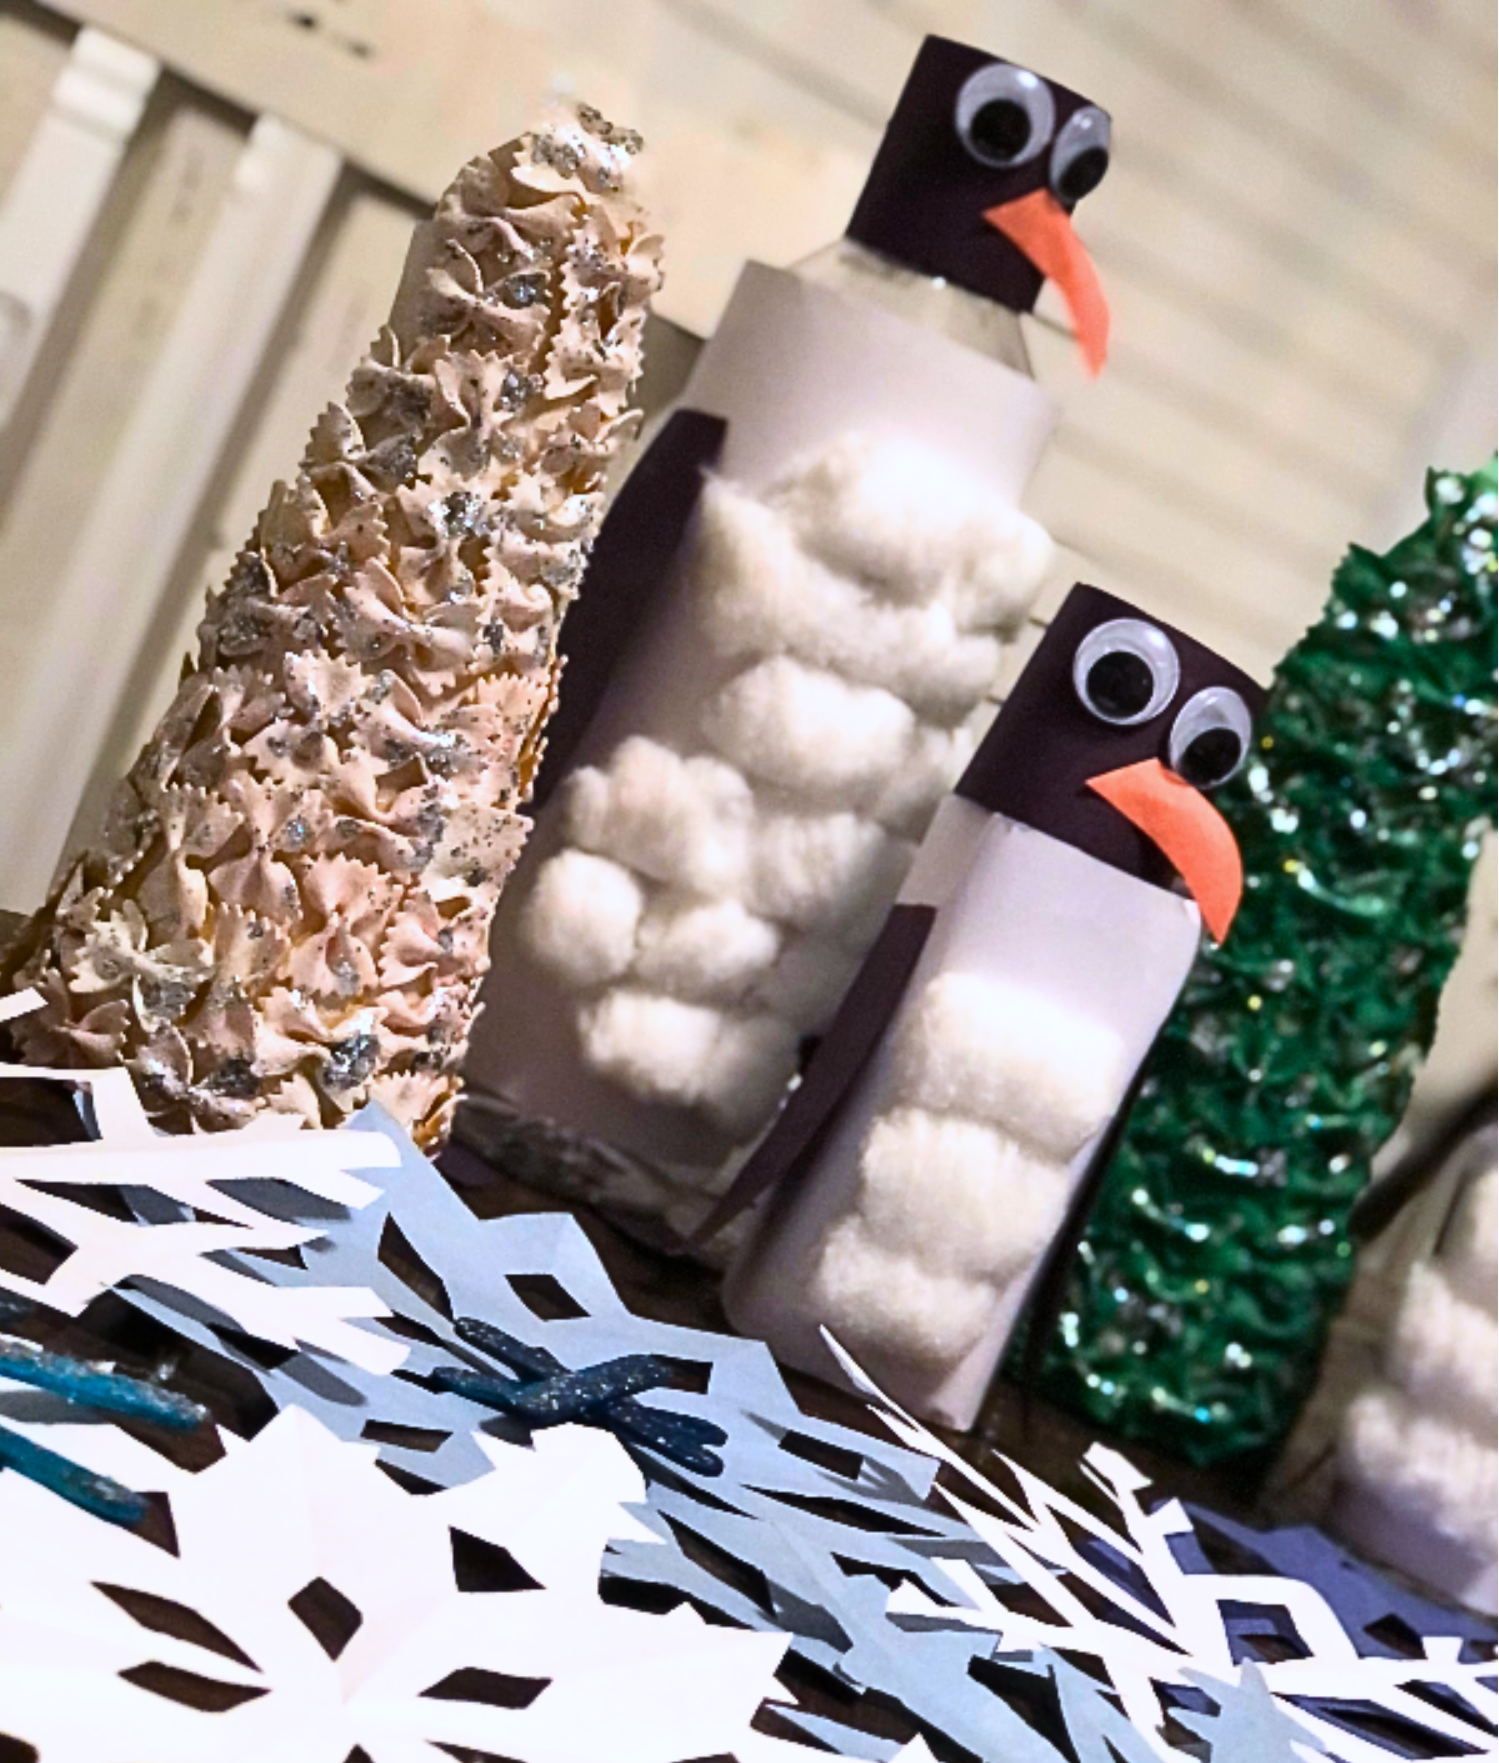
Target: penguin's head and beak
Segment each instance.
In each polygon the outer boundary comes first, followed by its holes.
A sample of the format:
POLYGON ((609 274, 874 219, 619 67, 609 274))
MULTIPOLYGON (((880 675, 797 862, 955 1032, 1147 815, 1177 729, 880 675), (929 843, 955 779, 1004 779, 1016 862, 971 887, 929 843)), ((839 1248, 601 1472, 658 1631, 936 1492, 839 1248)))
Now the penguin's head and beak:
POLYGON ((1237 668, 1200 643, 1097 588, 1078 584, 1055 617, 957 788, 960 794, 1157 886, 1186 885, 1215 941, 1226 937, 1244 888, 1237 839, 1209 797, 1240 768, 1249 750, 1253 717, 1263 701, 1263 689, 1237 668))
POLYGON ((1110 314, 1095 270, 1071 223, 1072 210, 1103 179, 1109 164, 1111 122, 1108 113, 1079 95, 1021 67, 948 40, 929 36, 918 54, 847 230, 848 236, 891 259, 1022 312, 1032 310, 1044 280, 1053 279, 1066 300, 1087 367, 1097 373, 1106 355, 1110 314))

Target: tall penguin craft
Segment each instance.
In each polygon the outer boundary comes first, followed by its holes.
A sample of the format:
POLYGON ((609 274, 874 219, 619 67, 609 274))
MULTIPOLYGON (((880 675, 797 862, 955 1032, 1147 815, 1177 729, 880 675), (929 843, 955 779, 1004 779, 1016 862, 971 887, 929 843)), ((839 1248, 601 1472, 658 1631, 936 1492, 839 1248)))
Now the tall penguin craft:
POLYGON ((971 1425, 1028 1292, 1128 1102, 1132 1081, 1189 972, 1202 929, 1225 938, 1243 886, 1237 843, 1208 797, 1243 761, 1262 692, 1247 676, 1197 642, 1091 586, 1074 587, 954 791, 942 804, 890 915, 798 1088, 718 1209, 721 1220, 773 1188, 756 1232, 730 1272, 725 1303, 736 1328, 765 1338, 783 1360, 828 1376, 836 1371, 820 1332, 825 1327, 914 1411, 957 1428, 971 1425))
POLYGON ((1107 309, 1069 213, 1107 169, 1110 120, 1097 106, 1031 72, 956 43, 930 38, 919 53, 844 239, 790 273, 749 264, 674 413, 627 481, 605 525, 565 638, 568 661, 537 791, 539 828, 497 920, 489 1013, 474 1042, 468 1075, 573 1146, 606 1145, 640 1160, 582 1160, 589 1196, 692 1233, 783 1099, 809 1040, 824 1032, 887 913, 935 808, 967 764, 1005 646, 1023 624, 1052 557, 1048 536, 1016 506, 1055 420, 1054 402, 1031 380, 1019 321, 1049 276, 1069 299, 1083 354, 1095 369, 1105 354, 1107 309))

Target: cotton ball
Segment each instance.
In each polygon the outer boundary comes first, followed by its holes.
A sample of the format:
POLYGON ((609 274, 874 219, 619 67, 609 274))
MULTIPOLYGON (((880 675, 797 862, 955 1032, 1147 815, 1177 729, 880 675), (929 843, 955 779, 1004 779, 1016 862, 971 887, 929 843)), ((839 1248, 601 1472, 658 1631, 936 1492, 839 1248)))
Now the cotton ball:
POLYGON ((960 632, 951 609, 943 603, 909 606, 889 603, 802 553, 781 515, 731 486, 718 481, 705 492, 692 571, 699 621, 717 650, 728 657, 787 654, 853 681, 890 690, 921 715, 946 724, 961 720, 993 685, 1002 654, 994 638, 960 632))
POLYGON ((964 558, 945 583, 944 594, 961 629, 996 629, 1007 634, 1015 632, 1030 610, 1055 558, 1055 546, 1046 530, 1029 517, 990 498, 971 516, 964 534, 964 558))
POLYGON ((942 1112, 957 1111, 1000 1124, 1052 1159, 1068 1163, 1115 1112, 1130 1076, 1123 1043, 1107 1024, 1074 1011, 1037 992, 965 973, 947 972, 929 982, 901 1032, 896 1052, 895 1087, 898 1100, 942 1112))
POLYGON ((846 612, 859 593, 804 555, 784 517, 761 501, 722 480, 710 480, 700 501, 691 577, 696 585, 699 620, 717 650, 726 656, 766 655, 797 647, 797 635, 807 636, 824 621, 820 614, 846 612), (826 607, 817 603, 830 594, 835 603, 826 607))
POLYGON ((1453 1289, 1467 1301, 1494 1315, 1499 1299, 1499 1258, 1496 1253, 1499 1224, 1495 1203, 1499 1201, 1499 1173, 1491 1169, 1469 1183, 1462 1194, 1443 1245, 1441 1265, 1453 1289))
POLYGON ((691 896, 665 896, 655 901, 640 922, 635 973, 647 986, 690 1001, 733 1002, 770 969, 779 952, 781 937, 775 927, 732 900, 710 901, 691 896))
POLYGON ((925 719, 947 726, 963 721, 994 686, 1000 673, 1003 650, 993 635, 960 632, 950 609, 941 603, 928 606, 898 609, 889 614, 890 640, 878 668, 870 667, 869 677, 877 677, 925 719))
POLYGON ((1350 1406, 1339 1445, 1340 1470, 1345 1480, 1368 1490, 1388 1506, 1407 1512, 1413 1525, 1428 1526, 1484 1557, 1492 1558, 1496 1547, 1496 1515, 1499 1511, 1499 1456, 1491 1444, 1437 1418, 1416 1413, 1395 1388, 1378 1385, 1363 1394, 1350 1406))
POLYGON ((587 1065, 640 1100, 702 1109, 715 1124, 732 1136, 748 1133, 766 1121, 796 1071, 796 1039, 787 1025, 767 1016, 739 1016, 631 987, 619 987, 579 1012, 578 1027, 587 1065))
POLYGON ((828 1028, 860 965, 860 955, 823 937, 800 935, 787 941, 773 966, 756 988, 756 995, 773 1013, 785 1017, 802 1034, 820 1034, 828 1028))
POLYGON ((521 917, 521 934, 537 960, 573 987, 599 986, 623 973, 630 964, 642 908, 641 888, 629 871, 613 861, 573 848, 559 852, 542 865, 521 917))
POLYGON ((917 724, 905 757, 871 807, 872 818, 897 835, 915 840, 922 838, 939 803, 957 782, 977 746, 975 735, 967 724, 950 729, 917 724))
POLYGON ((578 1027, 586 1064, 639 1100, 689 1106, 698 1103, 703 1091, 703 1072, 723 1022, 720 1012, 633 988, 614 988, 578 1013, 578 1027))
POLYGON ((880 689, 851 685, 830 672, 810 668, 788 656, 769 658, 735 677, 706 704, 702 718, 703 732, 717 750, 747 774, 798 794, 833 802, 860 799, 877 788, 902 760, 915 728, 911 711, 891 694, 880 689))
POLYGON ((948 457, 903 437, 846 435, 819 456, 792 468, 770 497, 785 510, 806 550, 839 569, 875 584, 888 596, 908 601, 931 600, 959 557, 976 502, 982 496, 973 479, 948 457))
POLYGON ((805 929, 828 929, 840 942, 856 946, 872 937, 898 889, 914 853, 911 845, 893 838, 877 825, 852 813, 804 814, 766 813, 759 822, 751 854, 748 905, 761 915, 805 929))
POLYGON ((740 1142, 765 1125, 795 1076, 797 1067, 797 1037, 791 1025, 772 1015, 743 1016, 725 1015, 706 1059, 702 1077, 703 1108, 716 1125, 740 1142))
POLYGON ((644 736, 631 736, 614 751, 606 769, 584 766, 569 779, 565 806, 567 835, 575 844, 610 857, 661 882, 712 896, 738 895, 744 887, 754 809, 753 796, 747 781, 733 768, 705 755, 686 759, 644 736))
POLYGON ((1475 1432, 1493 1433, 1499 1414, 1499 1335, 1492 1314, 1457 1297, 1435 1265, 1419 1265, 1412 1267, 1391 1343, 1389 1367, 1392 1377, 1425 1410, 1437 1412, 1475 1432))
POLYGON ((887 1250, 872 1239, 856 1216, 841 1218, 825 1238, 810 1277, 808 1295, 820 1321, 840 1343, 856 1353, 872 1353, 937 1372, 952 1367, 982 1338, 997 1297, 988 1283, 932 1273, 907 1256, 887 1250))
POLYGON ((931 1273, 988 1279, 993 1284, 1005 1284, 1036 1263, 1065 1214, 1070 1184, 1066 1167, 1036 1157, 1010 1136, 976 1120, 906 1108, 876 1118, 860 1151, 857 1212, 869 1236, 888 1250, 904 1252, 931 1273))

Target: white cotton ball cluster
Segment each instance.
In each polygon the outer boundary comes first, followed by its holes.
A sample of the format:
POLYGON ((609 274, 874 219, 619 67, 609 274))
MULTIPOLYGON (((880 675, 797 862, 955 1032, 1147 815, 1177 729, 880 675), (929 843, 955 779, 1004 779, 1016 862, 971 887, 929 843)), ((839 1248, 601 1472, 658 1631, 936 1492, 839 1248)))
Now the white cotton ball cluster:
POLYGON ((781 1101, 797 1072, 798 1035, 788 1023, 770 1014, 727 1017, 704 1074, 704 1105, 709 1116, 730 1138, 743 1139, 763 1125, 781 1101))
POLYGON ((993 1288, 985 1283, 932 1273, 908 1256, 889 1251, 874 1241, 856 1215, 840 1219, 823 1243, 809 1279, 809 1298, 823 1324, 848 1348, 930 1369, 940 1369, 958 1362, 981 1338, 995 1300, 993 1288))
POLYGON ((878 825, 851 812, 817 813, 769 812, 759 821, 754 838, 746 904, 762 915, 804 930, 822 930, 839 942, 865 948, 877 932, 915 853, 909 843, 891 837, 878 825))
POLYGON ((970 724, 960 724, 957 728, 945 729, 918 723, 903 762, 891 776, 869 810, 872 819, 900 837, 920 839, 943 797, 961 776, 978 743, 970 724))
POLYGON ((788 474, 769 499, 785 512, 805 549, 839 571, 879 586, 887 594, 913 600, 944 599, 966 628, 985 627, 1012 630, 1022 621, 1051 561, 1052 548, 1044 531, 1017 510, 998 503, 981 480, 958 467, 951 458, 902 437, 852 435, 788 474))
POLYGON ((837 1296, 844 1325, 886 1350, 919 1359, 932 1370, 950 1370, 982 1333, 981 1321, 941 1331, 951 1351, 944 1357, 933 1334, 902 1313, 903 1293, 942 1291, 964 1319, 990 1316, 1004 1289, 1033 1270, 1064 1217, 1071 1189, 1070 1162, 1116 1110, 1129 1078, 1125 1047, 1107 1025, 1021 987, 950 970, 927 981, 902 1027, 894 1050, 890 1107, 873 1119, 860 1150, 856 1185, 849 1209, 828 1231, 819 1250, 820 1289, 837 1296))
POLYGON ((1384 1376, 1350 1406, 1339 1442, 1339 1474, 1345 1490, 1365 1497, 1345 1506, 1345 1515, 1371 1550, 1418 1572, 1435 1557, 1437 1582, 1465 1598, 1485 1580, 1492 1598, 1499 1488, 1499 1452, 1494 1448, 1499 1389, 1499 1324, 1494 1261, 1499 1180, 1492 1169, 1466 1185, 1435 1257, 1411 1268, 1388 1346, 1384 1376), (1460 1546, 1468 1564, 1460 1568, 1433 1555, 1433 1536, 1460 1546))
POLYGON ((1362 1394, 1350 1408, 1339 1444, 1339 1468, 1344 1481, 1373 1492, 1384 1504, 1409 1513, 1414 1523, 1427 1527, 1491 1560, 1499 1543, 1495 1516, 1499 1511, 1499 1457, 1490 1438, 1482 1438, 1439 1416, 1423 1413, 1396 1387, 1383 1383, 1362 1394))
POLYGON ((954 460, 894 438, 849 437, 794 467, 763 497, 717 479, 705 485, 684 580, 697 631, 709 644, 711 678, 692 707, 700 753, 637 733, 570 778, 564 798, 564 836, 580 864, 544 864, 522 924, 528 944, 575 995, 583 1056, 592 1069, 641 1099, 697 1111, 748 1138, 767 1121, 792 1074, 795 1041, 825 1029, 890 908, 932 814, 973 753, 975 725, 1001 668, 1000 636, 1018 628, 1049 562, 1049 542, 1034 522, 999 504, 954 460), (584 924, 595 884, 602 923, 584 924), (637 884, 633 898, 617 882, 627 872, 637 884))
POLYGON ((634 972, 649 987, 690 1001, 737 1003, 775 961, 783 939, 774 925, 748 912, 738 901, 665 894, 654 900, 639 923, 634 972))
POLYGON ((916 720, 907 706, 886 690, 850 683, 833 673, 807 666, 788 656, 775 656, 741 672, 707 702, 702 715, 702 731, 718 752, 750 777, 797 793, 809 801, 863 805, 900 766, 913 741, 916 720))
POLYGON ((1492 1311, 1465 1301, 1453 1291, 1439 1262, 1412 1267, 1392 1338, 1388 1365, 1393 1378, 1424 1411, 1443 1416, 1476 1432, 1493 1433, 1499 1417, 1499 1336, 1492 1311))
POLYGON ((739 897, 744 890, 755 804, 749 784, 736 769, 708 756, 683 757, 644 736, 631 736, 615 750, 607 767, 582 767, 568 782, 565 807, 567 836, 575 845, 610 857, 659 882, 711 897, 739 897))
POLYGON ((630 987, 615 987, 578 1013, 579 1034, 589 1065, 642 1101, 699 1108, 724 1131, 734 1136, 765 1117, 795 1073, 796 1036, 784 1022, 766 1014, 743 1016, 630 987))
POLYGON ((701 1100, 703 1072, 723 1020, 720 1012, 633 988, 618 987, 579 1013, 579 1033, 590 1065, 641 1099, 688 1106, 701 1100))
POLYGON ((940 1112, 957 1111, 996 1123, 1055 1161, 1067 1163, 1113 1114, 1129 1077, 1126 1048, 1108 1023, 1078 1013, 1038 993, 971 974, 949 970, 927 984, 902 1031, 896 1054, 895 1088, 899 1101, 940 1112))
POLYGON ((904 700, 917 714, 945 725, 962 719, 992 685, 999 671, 1001 647, 981 619, 974 630, 961 631, 946 601, 894 601, 828 569, 800 550, 788 525, 776 511, 727 484, 715 483, 705 492, 695 562, 700 581, 699 617, 718 651, 730 657, 789 654, 857 682, 885 688, 904 700))
POLYGON ((570 985, 583 989, 603 984, 627 971, 633 957, 643 903, 641 889, 631 871, 612 861, 578 849, 565 849, 543 863, 522 914, 521 935, 537 959, 570 985))
POLYGON ((885 1251, 903 1253, 942 1275, 982 1280, 992 1284, 1007 1280, 1037 1257, 1061 1221, 1068 1194, 1067 1170, 1030 1152, 1015 1139, 985 1122, 902 1107, 875 1120, 860 1153, 856 1210, 868 1235, 885 1251))

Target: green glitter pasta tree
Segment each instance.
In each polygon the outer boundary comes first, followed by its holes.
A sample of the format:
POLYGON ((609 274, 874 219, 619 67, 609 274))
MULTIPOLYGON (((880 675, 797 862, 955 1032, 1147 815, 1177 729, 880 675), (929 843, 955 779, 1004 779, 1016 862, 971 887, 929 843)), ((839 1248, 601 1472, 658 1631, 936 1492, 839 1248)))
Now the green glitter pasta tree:
POLYGON ((1496 473, 1493 462, 1476 474, 1429 473, 1426 522, 1383 557, 1354 546, 1338 568, 1324 613, 1278 668, 1249 765, 1217 799, 1244 852, 1246 894, 1226 946, 1206 945, 1148 1064, 1144 1086, 1080 1247, 1040 1374, 1042 1393, 1100 1425, 1197 1464, 1262 1462, 1289 1428, 1314 1378, 1326 1334, 1354 1271, 1348 1219, 1376 1152, 1396 1127, 1435 1028, 1439 995, 1461 941, 1470 871, 1494 811, 1496 473))

